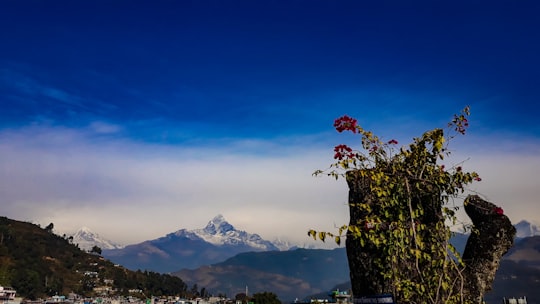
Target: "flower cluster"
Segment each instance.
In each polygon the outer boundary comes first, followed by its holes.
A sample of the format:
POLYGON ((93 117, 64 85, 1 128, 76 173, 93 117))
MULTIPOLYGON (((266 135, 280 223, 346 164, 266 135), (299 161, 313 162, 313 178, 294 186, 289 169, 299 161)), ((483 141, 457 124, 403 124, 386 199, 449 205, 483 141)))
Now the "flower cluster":
POLYGON ((334 154, 334 159, 338 159, 341 160, 346 157, 347 158, 352 158, 356 155, 353 152, 352 148, 351 148, 346 145, 342 144, 337 146, 334 148, 335 156, 334 154))
POLYGON ((449 123, 449 126, 454 126, 456 131, 461 134, 465 134, 466 130, 469 126, 468 120, 465 115, 469 115, 469 109, 470 108, 466 107, 463 112, 463 113, 459 115, 455 114, 453 119, 451 123, 449 123))
POLYGON ((369 149, 370 154, 374 154, 378 151, 379 147, 375 144, 373 144, 369 149))
POLYGON ((357 131, 357 120, 346 115, 343 116, 335 120, 334 125, 334 126, 338 132, 348 131, 352 131, 354 133, 358 132, 357 131))

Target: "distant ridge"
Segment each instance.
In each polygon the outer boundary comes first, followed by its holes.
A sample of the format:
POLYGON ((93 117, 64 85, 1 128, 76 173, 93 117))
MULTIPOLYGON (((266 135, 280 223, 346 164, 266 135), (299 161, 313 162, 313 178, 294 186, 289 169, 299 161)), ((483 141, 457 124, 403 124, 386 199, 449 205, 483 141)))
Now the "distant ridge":
POLYGON ((189 285, 197 284, 203 286, 212 293, 217 294, 221 293, 233 298, 236 294, 244 292, 247 284, 251 293, 269 291, 274 292, 283 303, 291 303, 296 299, 302 299, 308 295, 322 292, 327 294, 333 286, 349 280, 349 272, 346 251, 343 247, 331 250, 319 249, 298 249, 285 251, 249 252, 241 253, 222 262, 192 270, 185 269, 171 274, 182 278, 189 285))

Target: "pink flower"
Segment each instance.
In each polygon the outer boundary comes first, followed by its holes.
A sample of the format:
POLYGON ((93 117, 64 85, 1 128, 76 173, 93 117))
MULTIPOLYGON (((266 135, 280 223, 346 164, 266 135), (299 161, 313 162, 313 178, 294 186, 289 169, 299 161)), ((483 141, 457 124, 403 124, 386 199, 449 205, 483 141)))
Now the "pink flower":
POLYGON ((499 207, 495 207, 493 210, 496 214, 501 215, 505 214, 504 213, 504 210, 503 209, 499 207))
POLYGON ((390 144, 394 144, 392 145, 399 144, 397 143, 399 142, 394 139, 391 140, 387 143, 390 144))

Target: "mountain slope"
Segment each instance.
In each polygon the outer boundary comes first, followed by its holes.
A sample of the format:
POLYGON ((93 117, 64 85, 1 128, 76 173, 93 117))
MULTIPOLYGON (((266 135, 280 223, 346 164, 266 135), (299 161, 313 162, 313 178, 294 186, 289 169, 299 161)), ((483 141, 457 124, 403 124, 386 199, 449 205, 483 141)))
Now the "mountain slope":
POLYGON ((210 220, 205 228, 193 230, 182 229, 157 239, 147 241, 120 249, 112 249, 103 250, 103 256, 132 270, 151 270, 166 273, 186 268, 191 269, 220 262, 239 253, 253 251, 270 251, 279 250, 275 245, 256 234, 251 234, 244 231, 237 230, 220 215, 210 220))
POLYGON ((348 280, 349 273, 345 248, 339 248, 334 250, 314 249, 299 249, 287 251, 257 252, 248 252, 239 254, 223 262, 193 270, 185 269, 172 273, 184 279, 189 284, 204 285, 212 293, 222 293, 233 298, 237 293, 245 292, 246 285, 251 293, 269 291, 275 293, 283 302, 289 302, 307 295, 326 291, 331 287, 348 280))
POLYGON ((540 236, 534 236, 530 237, 527 237, 520 240, 511 248, 504 258, 511 261, 532 267, 536 267, 540 269, 540 236))
POLYGON ((119 294, 128 294, 128 289, 140 289, 146 294, 187 295, 187 287, 181 279, 173 276, 147 272, 133 272, 117 266, 100 256, 84 252, 68 240, 53 233, 51 225, 44 229, 34 224, 9 219, 5 217, 0 217, 0 285, 14 287, 18 295, 32 299, 54 295, 67 295, 72 292, 87 297, 97 295, 93 287, 102 286, 104 281, 109 281, 109 289, 115 291, 119 294))

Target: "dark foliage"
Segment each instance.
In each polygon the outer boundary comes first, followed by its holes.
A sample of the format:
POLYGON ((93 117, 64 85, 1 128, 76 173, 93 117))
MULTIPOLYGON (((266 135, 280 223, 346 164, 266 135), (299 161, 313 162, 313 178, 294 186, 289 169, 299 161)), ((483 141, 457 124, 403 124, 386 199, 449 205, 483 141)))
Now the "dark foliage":
POLYGON ((269 292, 263 292, 259 293, 255 293, 252 298, 252 302, 256 304, 281 304, 281 302, 278 298, 276 294, 269 292))

